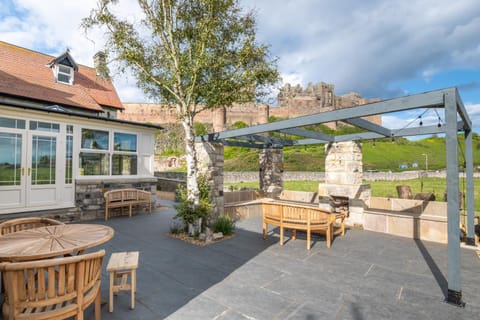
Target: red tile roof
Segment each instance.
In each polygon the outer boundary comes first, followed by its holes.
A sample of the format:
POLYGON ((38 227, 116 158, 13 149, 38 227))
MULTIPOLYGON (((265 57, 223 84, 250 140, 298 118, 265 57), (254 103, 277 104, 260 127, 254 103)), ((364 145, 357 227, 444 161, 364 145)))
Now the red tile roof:
POLYGON ((111 81, 102 79, 97 77, 95 69, 88 66, 78 65, 79 69, 74 75, 74 84, 70 85, 56 82, 52 70, 47 66, 55 57, 26 49, 4 42, 0 41, 0 94, 3 94, 30 99, 43 101, 48 103, 74 107, 97 111, 102 111, 102 106, 106 106, 120 109, 124 108, 111 81))

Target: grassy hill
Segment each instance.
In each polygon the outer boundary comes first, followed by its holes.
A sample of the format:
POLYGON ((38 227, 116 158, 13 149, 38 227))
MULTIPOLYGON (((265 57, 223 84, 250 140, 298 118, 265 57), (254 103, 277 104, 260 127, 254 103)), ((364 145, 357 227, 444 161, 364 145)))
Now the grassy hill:
MULTIPOLYGON (((402 138, 398 138, 393 141, 386 139, 362 142, 364 170, 377 170, 382 171, 389 170, 393 171, 412 170, 413 165, 417 163, 417 167, 413 169, 425 169, 425 154, 427 155, 428 161, 428 170, 442 169, 446 167, 445 138, 434 136, 417 141, 412 141, 402 138), (407 165, 408 169, 400 169, 399 165, 407 165)), ((325 149, 324 145, 311 145, 313 146, 293 147, 288 147, 284 148, 284 171, 324 171, 325 157, 325 149)), ((258 150, 235 147, 225 147, 225 171, 258 171, 258 150)), ((474 166, 480 166, 480 137, 474 134, 474 166)), ((460 167, 463 167, 465 150, 463 143, 460 143, 458 154, 460 167)), ((462 142, 464 138, 460 137, 459 141, 462 142)))

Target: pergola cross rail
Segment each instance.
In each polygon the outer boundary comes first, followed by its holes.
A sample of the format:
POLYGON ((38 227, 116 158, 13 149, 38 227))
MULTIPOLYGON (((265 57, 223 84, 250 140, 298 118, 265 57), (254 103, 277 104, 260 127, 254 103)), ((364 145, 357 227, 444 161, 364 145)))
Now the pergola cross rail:
POLYGON ((472 123, 456 87, 453 87, 381 101, 353 107, 339 109, 238 129, 209 134, 197 138, 196 142, 209 142, 232 146, 237 146, 261 149, 276 148, 282 148, 286 146, 298 146, 348 141, 352 141, 436 134, 445 133, 446 146, 447 186, 448 260, 448 288, 447 301, 456 305, 463 305, 461 290, 460 257, 459 171, 458 152, 458 133, 463 131, 465 135, 465 144, 467 224, 467 243, 475 246, 474 223, 473 151, 472 123), (365 117, 417 109, 427 109, 430 108, 444 108, 445 124, 392 129, 370 122, 365 117), (306 129, 305 127, 337 121, 341 121, 365 130, 357 133, 338 135, 331 135, 306 129), (280 133, 286 135, 299 137, 300 139, 271 137, 264 135, 273 132, 280 133))

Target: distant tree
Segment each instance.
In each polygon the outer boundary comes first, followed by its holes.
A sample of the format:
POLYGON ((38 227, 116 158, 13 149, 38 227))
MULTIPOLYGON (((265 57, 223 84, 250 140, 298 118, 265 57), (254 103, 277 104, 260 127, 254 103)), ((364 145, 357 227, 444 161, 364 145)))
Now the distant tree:
POLYGON ((235 121, 237 122, 233 123, 232 127, 235 129, 239 129, 248 127, 248 126, 245 122, 241 121, 235 121))
POLYGON ((114 56, 115 60, 121 63, 122 69, 129 68, 136 77, 138 84, 148 96, 163 104, 176 109, 177 115, 185 131, 185 140, 187 171, 187 196, 194 206, 199 204, 197 153, 195 147, 194 117, 202 110, 231 105, 235 102, 241 103, 254 101, 269 94, 271 86, 275 84, 279 78, 276 68, 276 60, 270 56, 267 46, 257 42, 255 29, 256 23, 253 12, 243 10, 237 0, 137 0, 143 14, 141 25, 136 26, 131 22, 115 15, 111 9, 119 0, 99 0, 97 9, 93 9, 89 17, 83 19, 82 24, 86 31, 98 26, 105 31, 107 53, 114 56))

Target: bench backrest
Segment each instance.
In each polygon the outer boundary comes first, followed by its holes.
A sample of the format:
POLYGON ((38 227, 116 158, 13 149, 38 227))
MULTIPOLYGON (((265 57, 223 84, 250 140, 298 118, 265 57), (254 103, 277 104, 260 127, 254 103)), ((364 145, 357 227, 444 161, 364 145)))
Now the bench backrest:
POLYGON ((111 190, 104 193, 104 195, 106 202, 117 202, 121 201, 140 200, 151 200, 151 193, 147 191, 136 189, 118 189, 114 190, 111 190))
POLYGON ((0 270, 3 275, 6 295, 8 296, 7 319, 27 319, 31 318, 40 319, 54 318, 63 319, 69 316, 76 315, 83 311, 87 305, 91 304, 99 293, 101 277, 102 262, 105 251, 101 250, 97 252, 70 257, 14 263, 0 263, 0 270))
POLYGON ((307 222, 318 224, 325 223, 329 223, 331 220, 333 215, 329 212, 315 207, 311 207, 285 203, 265 202, 262 205, 262 210, 264 218, 271 219, 282 220, 283 222, 298 223, 309 223, 307 222))
POLYGON ((53 219, 38 217, 28 217, 26 218, 20 218, 8 220, 0 224, 0 235, 4 235, 20 231, 25 230, 46 226, 57 225, 63 225, 63 223, 59 221, 53 219))

